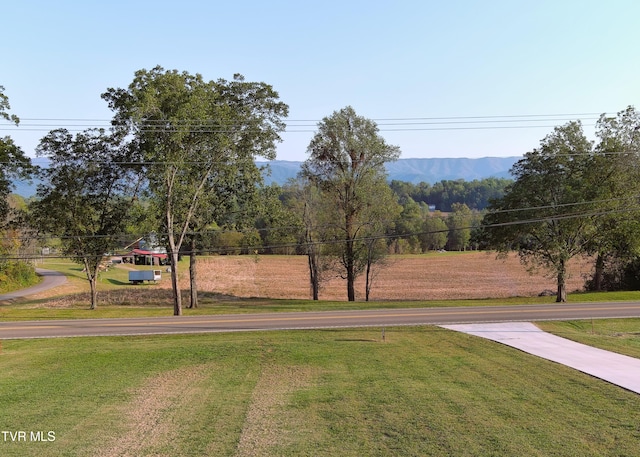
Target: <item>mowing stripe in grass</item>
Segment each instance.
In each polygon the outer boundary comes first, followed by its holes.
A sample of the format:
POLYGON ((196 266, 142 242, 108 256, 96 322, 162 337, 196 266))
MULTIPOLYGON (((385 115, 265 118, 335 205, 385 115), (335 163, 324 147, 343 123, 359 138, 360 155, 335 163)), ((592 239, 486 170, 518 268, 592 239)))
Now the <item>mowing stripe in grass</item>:
POLYGON ((0 359, 0 430, 55 430, 55 443, 22 443, 0 442, 0 453, 6 457, 92 456, 115 449, 113 438, 125 443, 116 454, 177 456, 238 455, 246 442, 257 444, 264 456, 379 456, 470 455, 505 456, 636 455, 640 435, 640 397, 567 368, 494 343, 432 327, 387 328, 384 343, 377 328, 299 332, 274 332, 144 337, 5 341, 0 359), (150 421, 176 431, 166 440, 159 436, 145 436, 149 424, 136 429, 130 412, 138 410, 150 421))

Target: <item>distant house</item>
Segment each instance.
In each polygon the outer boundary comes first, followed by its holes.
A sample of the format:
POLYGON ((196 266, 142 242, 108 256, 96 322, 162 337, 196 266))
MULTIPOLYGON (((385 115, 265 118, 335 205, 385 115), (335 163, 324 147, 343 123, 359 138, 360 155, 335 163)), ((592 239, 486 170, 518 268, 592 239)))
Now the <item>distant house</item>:
POLYGON ((166 265, 168 262, 168 257, 166 253, 157 252, 139 249, 134 249, 128 253, 123 255, 122 260, 123 263, 129 263, 137 265, 166 265))

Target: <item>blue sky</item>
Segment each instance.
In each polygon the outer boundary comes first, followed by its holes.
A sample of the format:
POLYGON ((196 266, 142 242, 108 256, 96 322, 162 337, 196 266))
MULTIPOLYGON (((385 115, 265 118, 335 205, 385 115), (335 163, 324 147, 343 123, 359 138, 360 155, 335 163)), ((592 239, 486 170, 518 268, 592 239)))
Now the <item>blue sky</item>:
POLYGON ((66 125, 70 130, 105 125, 112 115, 99 95, 110 87, 128 87, 136 70, 157 66, 202 74, 205 79, 231 78, 240 72, 249 80, 270 83, 290 107, 290 126, 277 150, 279 160, 303 160, 317 121, 348 105, 379 124, 381 134, 390 143, 400 146, 403 158, 517 156, 533 149, 552 128, 571 119, 582 119, 590 138, 597 113, 615 113, 632 104, 640 109, 640 4, 637 0, 437 1, 257 1, 231 2, 186 0, 37 1, 2 2, 3 49, 0 82, 11 101, 12 112, 23 119, 18 129, 2 122, 0 135, 10 135, 30 156, 41 137, 49 130, 66 125))

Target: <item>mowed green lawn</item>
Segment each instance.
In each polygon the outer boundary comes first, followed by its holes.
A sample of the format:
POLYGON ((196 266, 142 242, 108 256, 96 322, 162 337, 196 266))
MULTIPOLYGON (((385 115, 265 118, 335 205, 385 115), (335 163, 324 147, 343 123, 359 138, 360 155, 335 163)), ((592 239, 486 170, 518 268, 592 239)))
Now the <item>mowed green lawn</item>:
MULTIPOLYGON (((265 332, 172 336, 30 340, 4 340, 0 357, 0 431, 26 431, 27 441, 13 442, 0 434, 1 456, 249 456, 492 456, 535 456, 638 455, 640 447, 640 396, 570 369, 488 341, 434 327, 387 328, 383 342, 380 329, 265 332), (55 441, 30 442, 32 432, 54 432, 55 441)), ((591 328, 569 324, 560 331, 589 335, 591 328)), ((614 339, 607 331, 600 338, 614 339)))
POLYGON ((543 322, 536 324, 544 331, 588 345, 630 356, 640 359, 640 319, 602 319, 600 320, 554 321, 543 322))

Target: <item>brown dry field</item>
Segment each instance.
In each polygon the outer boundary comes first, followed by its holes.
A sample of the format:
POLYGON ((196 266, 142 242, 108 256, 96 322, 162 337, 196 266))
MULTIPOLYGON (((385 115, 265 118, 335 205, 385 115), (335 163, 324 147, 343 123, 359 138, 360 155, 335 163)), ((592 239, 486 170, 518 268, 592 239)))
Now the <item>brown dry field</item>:
MULTIPOLYGON (((469 252, 387 257, 387 265, 378 270, 371 293, 370 300, 428 300, 517 297, 535 296, 546 290, 556 290, 554 278, 546 277, 543 271, 531 276, 515 255, 503 260, 488 252, 469 252)), ((252 297, 306 299, 310 298, 308 279, 307 261, 305 256, 217 256, 198 259, 198 291, 242 297, 252 297)), ((570 276, 567 286, 569 292, 583 289, 584 279, 592 270, 591 262, 584 260, 575 260, 570 265, 570 276)), ((335 278, 325 283, 320 295, 321 300, 346 300, 346 282, 339 278, 335 278)), ((360 277, 356 285, 357 300, 364 300, 364 277, 360 277)), ((187 269, 181 271, 182 287, 188 288, 187 269)), ((170 289, 170 281, 162 280, 161 287, 170 289)))

